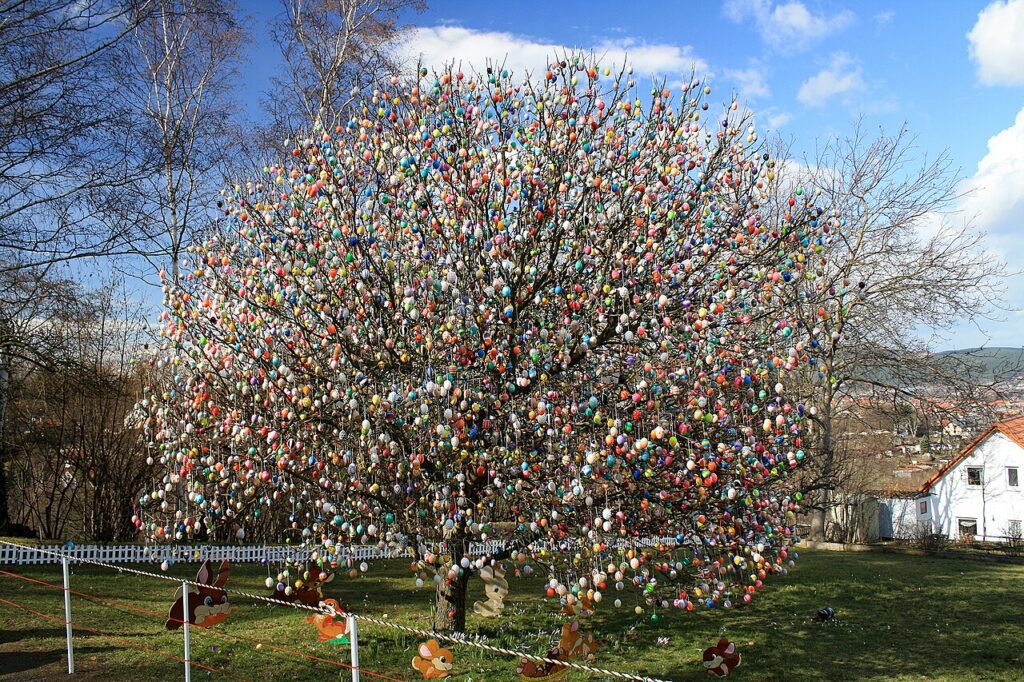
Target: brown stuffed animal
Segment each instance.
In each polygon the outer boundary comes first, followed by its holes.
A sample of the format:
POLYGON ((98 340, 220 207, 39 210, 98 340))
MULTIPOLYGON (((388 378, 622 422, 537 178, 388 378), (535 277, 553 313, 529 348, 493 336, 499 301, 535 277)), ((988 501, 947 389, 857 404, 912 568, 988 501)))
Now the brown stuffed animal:
POLYGON ((725 677, 741 664, 741 656, 736 650, 735 644, 723 637, 719 641, 717 645, 710 647, 703 652, 703 666, 710 675, 721 678, 725 677))

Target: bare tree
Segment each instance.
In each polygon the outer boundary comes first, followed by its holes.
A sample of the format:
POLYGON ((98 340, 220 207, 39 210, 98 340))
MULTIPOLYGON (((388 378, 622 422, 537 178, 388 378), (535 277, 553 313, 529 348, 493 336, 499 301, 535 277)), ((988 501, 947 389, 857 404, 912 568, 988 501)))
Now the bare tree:
POLYGON ((43 363, 33 354, 13 364, 6 449, 11 455, 7 464, 11 474, 12 500, 16 500, 11 516, 33 527, 41 538, 60 538, 68 531, 79 532, 92 539, 111 540, 130 538, 134 531, 130 519, 136 495, 147 474, 137 424, 127 421, 143 381, 136 359, 148 336, 136 306, 131 305, 124 292, 109 284, 94 292, 84 292, 75 284, 66 284, 67 299, 44 321, 37 317, 33 323, 45 329, 62 355, 43 363))
POLYGON ((50 533, 63 527, 73 494, 52 459, 54 439, 61 440, 52 431, 61 424, 53 415, 36 419, 25 416, 63 388, 59 385, 38 380, 42 376, 60 372, 71 364, 70 324, 79 309, 78 287, 72 281, 53 278, 39 268, 11 270, 3 273, 0 291, 0 364, 4 383, 0 388, 0 476, 0 527, 7 527, 16 516, 50 533), (32 489, 46 504, 34 514, 12 513, 9 507, 9 478, 13 478, 16 484, 31 481, 32 489), (30 453, 39 454, 38 450, 25 446, 30 442, 49 450, 33 459, 25 457, 30 453), (33 436, 33 429, 43 424, 47 430, 46 437, 33 436))
MULTIPOLYGON (((191 232, 206 221, 200 196, 213 196, 202 190, 226 145, 225 124, 230 108, 225 93, 232 60, 236 59, 241 38, 232 15, 222 3, 185 0, 23 0, 0 2, 0 174, 0 283, 4 307, 0 315, 0 418, 5 414, 14 367, 20 363, 46 369, 54 369, 71 350, 53 345, 53 307, 62 307, 75 287, 55 276, 54 266, 77 259, 140 254, 175 271, 179 254, 191 232)), ((0 453, 0 499, 6 504, 5 463, 9 461, 6 450, 0 453)), ((0 508, 0 525, 9 516, 0 508)), ((10 442, 0 430, 0 444, 10 442)))
POLYGON ((282 14, 272 27, 272 36, 285 62, 284 73, 274 81, 274 87, 264 103, 273 123, 267 130, 265 143, 269 148, 279 151, 281 142, 311 128, 317 121, 328 131, 347 121, 347 110, 364 89, 386 75, 396 74, 400 66, 393 57, 392 43, 400 34, 398 16, 401 11, 423 9, 423 0, 282 0, 282 14))
POLYGON ((7 429, 12 417, 9 407, 12 391, 26 371, 41 370, 53 370, 67 364, 69 360, 66 338, 63 332, 65 320, 77 303, 77 288, 73 282, 52 276, 46 267, 12 269, 0 272, 0 529, 7 528, 11 519, 8 506, 8 469, 13 457, 13 446, 19 435, 7 429))
POLYGON ((55 372, 38 371, 34 368, 27 368, 17 382, 11 406, 13 441, 11 449, 14 455, 10 462, 12 486, 17 502, 12 511, 17 521, 34 529, 40 539, 56 539, 62 537, 71 518, 80 483, 73 473, 68 459, 74 430, 70 414, 78 388, 71 372, 65 367, 55 372))
MULTIPOLYGON (((958 179, 946 154, 930 159, 916 154, 913 137, 903 127, 894 135, 870 139, 860 124, 847 139, 828 139, 809 160, 780 167, 776 180, 780 198, 795 186, 798 193, 813 193, 827 235, 819 245, 818 262, 813 264, 813 277, 805 279, 798 310, 802 325, 812 332, 802 390, 815 409, 817 452, 808 480, 809 505, 817 509, 812 522, 812 534, 822 534, 827 504, 841 477, 836 428, 844 402, 860 398, 886 403, 894 410, 906 402, 925 414, 943 409, 943 404, 954 403, 960 410, 986 398, 968 359, 934 354, 934 343, 954 326, 986 317, 1001 297, 1005 265, 983 251, 984 235, 965 224, 957 228, 942 220, 958 198, 958 179)), ((788 207, 778 200, 776 210, 785 211, 788 207)))
POLYGON ((148 16, 149 2, 138 2, 130 11, 127 3, 112 0, 3 0, 0 4, 0 152, 0 269, 6 270, 129 251, 127 237, 103 221, 96 194, 130 183, 136 176, 125 139, 131 127, 118 105, 117 82, 111 71, 113 53, 135 29, 135 22, 148 16))
POLYGON ((68 463, 80 486, 77 502, 81 510, 81 528, 84 536, 92 539, 111 541, 130 539, 136 533, 130 519, 136 504, 136 496, 149 474, 141 446, 139 425, 129 418, 144 382, 152 377, 145 355, 149 333, 144 321, 141 307, 131 302, 123 289, 108 285, 94 294, 89 329, 79 362, 79 391, 72 422, 74 429, 74 447, 70 449, 68 463))
POLYGON ((225 154, 234 136, 232 116, 238 104, 231 98, 231 84, 238 64, 245 35, 231 5, 219 0, 154 0, 148 14, 139 17, 130 40, 117 57, 125 73, 130 75, 123 85, 124 95, 137 120, 135 146, 141 154, 139 162, 147 174, 120 203, 110 205, 110 212, 123 224, 135 226, 138 251, 157 268, 168 267, 173 281, 177 281, 179 257, 194 234, 208 224, 208 205, 222 179, 225 154))

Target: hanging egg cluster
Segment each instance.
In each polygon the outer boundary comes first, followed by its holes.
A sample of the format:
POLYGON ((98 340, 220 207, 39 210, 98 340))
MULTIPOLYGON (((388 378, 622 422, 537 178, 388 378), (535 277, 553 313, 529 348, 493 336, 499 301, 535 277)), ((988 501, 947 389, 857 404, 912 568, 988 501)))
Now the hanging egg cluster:
MULTIPOLYGON (((181 282, 166 281, 158 380, 138 405, 153 460, 163 474, 140 500, 136 525, 154 542, 186 540, 221 527, 241 541, 254 524, 280 518, 280 535, 317 549, 321 559, 356 577, 370 566, 350 558, 353 545, 372 545, 398 553, 414 546, 416 584, 457 580, 485 565, 470 543, 498 539, 513 549, 509 572, 528 574, 540 565, 552 576, 546 591, 571 605, 631 590, 640 610, 749 603, 769 574, 786 571, 798 500, 787 492, 791 473, 804 458, 808 409, 787 397, 787 377, 806 364, 810 332, 791 308, 799 282, 814 279, 804 262, 821 259, 827 237, 812 199, 794 194, 781 210, 771 204, 775 166, 741 109, 730 103, 718 118, 707 114, 710 88, 699 82, 641 92, 628 69, 614 72, 583 55, 569 55, 533 82, 496 69, 472 75, 452 69, 382 82, 347 124, 296 141, 291 158, 265 168, 265 177, 224 191, 218 228, 192 249, 181 282)), ((289 581, 271 576, 267 587, 290 589, 289 581)))

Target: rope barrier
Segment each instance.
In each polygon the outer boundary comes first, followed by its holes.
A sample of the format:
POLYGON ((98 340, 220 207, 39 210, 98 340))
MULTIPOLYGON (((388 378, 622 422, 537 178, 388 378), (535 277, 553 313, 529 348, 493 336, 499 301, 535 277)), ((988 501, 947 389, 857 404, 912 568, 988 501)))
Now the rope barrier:
MULTIPOLYGON (((315 661, 330 664, 350 671, 354 667, 340 661, 328 659, 272 644, 256 639, 222 630, 210 628, 202 628, 203 632, 254 644, 315 661)), ((96 595, 74 590, 67 590, 74 595, 113 608, 169 620, 179 623, 184 623, 183 619, 178 619, 145 609, 114 600, 106 600, 96 595)), ((63 586, 0 569, 0 574, 63 591, 63 586)), ((362 674, 394 682, 406 682, 403 680, 360 668, 362 674)))
MULTIPOLYGON (((85 632, 110 639, 130 648, 156 654, 183 664, 186 660, 161 650, 151 648, 131 642, 125 639, 103 631, 87 628, 78 624, 72 623, 72 628, 85 632)), ((66 620, 40 612, 18 603, 1 597, 0 602, 27 612, 39 617, 62 624, 66 624, 66 620)), ((219 674, 229 679, 239 680, 243 682, 252 682, 246 678, 240 677, 221 669, 210 667, 192 660, 191 664, 208 671, 219 674)))
POLYGON ((467 645, 496 653, 544 663, 554 664, 563 667, 576 669, 594 674, 603 675, 636 682, 670 682, 662 679, 636 675, 597 667, 572 661, 568 661, 530 654, 460 637, 407 626, 368 616, 353 614, 356 619, 372 623, 383 627, 395 629, 409 633, 462 645, 467 645))
MULTIPOLYGON (((378 626, 424 637, 472 647, 521 659, 551 664, 595 674, 636 682, 671 682, 667 680, 606 669, 577 662, 551 658, 496 646, 468 638, 399 624, 391 621, 350 612, 346 613, 356 619, 374 624, 378 626)), ((219 589, 225 592, 257 601, 333 616, 338 614, 329 609, 276 599, 239 590, 220 588, 192 581, 78 557, 0 540, 1 544, 51 555, 79 563, 89 564, 146 577, 150 577, 180 584, 185 583, 193 586, 219 589)))

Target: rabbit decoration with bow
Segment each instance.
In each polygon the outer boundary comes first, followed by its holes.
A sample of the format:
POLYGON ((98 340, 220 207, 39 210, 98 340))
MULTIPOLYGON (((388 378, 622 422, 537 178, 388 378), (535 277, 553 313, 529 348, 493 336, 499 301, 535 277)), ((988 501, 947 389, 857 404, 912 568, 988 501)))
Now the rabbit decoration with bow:
POLYGON ((169 631, 179 628, 187 618, 188 623, 201 627, 209 627, 225 620, 235 610, 228 603, 228 597, 224 588, 230 573, 229 561, 223 561, 214 580, 211 563, 207 560, 202 563, 195 580, 199 585, 188 585, 188 614, 184 613, 183 586, 178 588, 175 601, 171 607, 165 626, 169 631))

